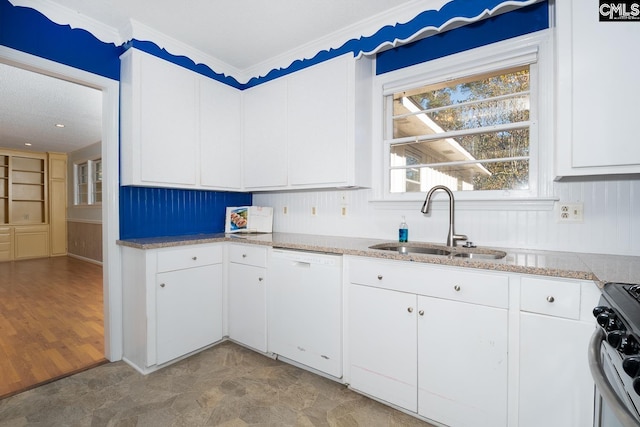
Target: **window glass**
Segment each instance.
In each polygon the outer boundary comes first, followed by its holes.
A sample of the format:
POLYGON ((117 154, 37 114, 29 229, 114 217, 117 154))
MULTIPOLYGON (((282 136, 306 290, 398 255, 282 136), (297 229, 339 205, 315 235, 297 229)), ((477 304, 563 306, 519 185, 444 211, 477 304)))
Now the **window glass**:
POLYGON ((392 94, 390 118, 391 128, 388 132, 390 193, 423 192, 435 185, 442 184, 459 191, 484 190, 529 190, 530 120, 530 67, 528 66, 496 71, 441 83, 417 87, 392 94))
POLYGON ((88 163, 82 163, 77 165, 76 166, 76 178, 77 182, 76 189, 76 204, 88 204, 88 182, 89 178, 88 167, 88 163))
POLYGON ((93 172, 92 193, 93 197, 92 198, 94 203, 98 204, 102 202, 102 163, 100 159, 93 162, 93 172))

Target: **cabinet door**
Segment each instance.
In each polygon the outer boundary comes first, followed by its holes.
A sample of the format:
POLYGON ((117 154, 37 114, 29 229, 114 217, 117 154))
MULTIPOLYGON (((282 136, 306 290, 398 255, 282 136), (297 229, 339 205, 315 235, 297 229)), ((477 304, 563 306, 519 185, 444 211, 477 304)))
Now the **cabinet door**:
POLYGON ((222 264, 216 264, 182 270, 161 273, 156 276, 156 310, 157 364, 161 364, 184 355, 222 339, 222 264))
POLYGON ((521 312, 520 318, 519 427, 577 427, 593 425, 594 384, 591 378, 587 358, 587 348, 594 329, 594 323, 521 312))
POLYGON ((156 183, 181 186, 192 186, 196 184, 196 160, 198 151, 197 74, 169 62, 140 51, 132 50, 131 57, 123 59, 123 156, 132 157, 123 159, 123 181, 124 185, 135 184, 152 184, 156 183))
POLYGON ((39 258, 49 256, 49 232, 47 224, 40 226, 27 226, 15 227, 14 232, 14 249, 13 251, 14 259, 39 258))
POLYGON ((287 83, 285 79, 278 79, 243 91, 244 123, 244 143, 243 152, 244 156, 243 167, 244 186, 248 188, 282 187, 287 185, 287 137, 286 133, 287 113, 287 83))
POLYGON ((636 22, 598 22, 598 0, 567 0, 556 2, 558 80, 557 85, 557 135, 558 175, 578 175, 640 173, 640 146, 637 142, 637 100, 640 96, 640 87, 637 83, 637 71, 640 67, 640 56, 632 52, 637 52, 637 41, 640 37, 640 25, 636 22))
POLYGON ((420 296, 418 302, 418 414, 450 426, 498 427, 507 425, 507 386, 508 312, 504 309, 420 296))
POLYGON ((241 155, 242 151, 241 128, 241 92, 234 88, 207 78, 200 78, 200 186, 237 190, 241 188, 241 155))
POLYGON ((288 113, 289 179, 291 185, 344 184, 347 180, 347 166, 353 163, 353 158, 349 158, 349 134, 353 132, 353 115, 349 103, 353 104, 353 86, 348 83, 354 79, 349 79, 350 63, 354 58, 349 54, 291 74, 288 85, 288 113))
POLYGON ((266 269, 260 267, 231 263, 229 267, 228 308, 228 316, 229 338, 263 352, 267 352, 267 344, 266 333, 267 329, 266 308, 266 269))
POLYGON ((416 314, 416 295, 358 285, 350 284, 348 294, 348 352, 350 372, 350 383, 353 388, 411 411, 417 412, 417 371, 416 314))

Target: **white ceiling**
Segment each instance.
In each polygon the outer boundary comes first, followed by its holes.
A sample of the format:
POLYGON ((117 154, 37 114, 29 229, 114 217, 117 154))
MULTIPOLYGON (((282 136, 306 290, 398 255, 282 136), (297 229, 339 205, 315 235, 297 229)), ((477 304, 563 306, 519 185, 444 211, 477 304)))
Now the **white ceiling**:
MULTIPOLYGON (((75 14, 96 27, 113 29, 114 34, 127 35, 139 23, 224 63, 237 70, 246 70, 331 34, 339 32, 404 5, 426 3, 424 0, 192 0, 186 3, 173 0, 43 0, 33 1, 13 0, 13 4, 36 8, 57 23, 62 23, 60 17, 75 14)), ((32 143, 30 150, 68 152, 100 141, 101 93, 94 90, 2 64, 0 71, 0 147, 25 149, 25 143, 32 143), (56 123, 65 123, 65 128, 55 128, 56 123)), ((431 4, 444 2, 441 0, 428 0, 431 4)))
POLYGON ((0 63, 0 147, 36 151, 71 152, 80 148, 101 141, 102 101, 102 93, 94 89, 0 63), (55 127, 62 123, 64 128, 55 127))

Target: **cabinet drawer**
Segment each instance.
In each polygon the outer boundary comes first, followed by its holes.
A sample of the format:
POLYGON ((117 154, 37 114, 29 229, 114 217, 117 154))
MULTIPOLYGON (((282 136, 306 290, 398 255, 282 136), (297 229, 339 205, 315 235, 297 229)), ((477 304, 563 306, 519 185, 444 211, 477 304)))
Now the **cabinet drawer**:
POLYGON ((524 311, 574 319, 579 319, 580 315, 580 303, 581 287, 579 282, 556 280, 528 277, 521 278, 521 310, 524 311))
POLYGON ((229 260, 230 262, 261 267, 266 267, 267 261, 267 248, 265 247, 245 245, 229 245, 229 260))
POLYGON ((476 270, 453 267, 435 267, 431 265, 399 261, 374 260, 361 258, 349 258, 349 279, 351 283, 361 284, 429 296, 479 304, 501 308, 508 308, 508 276, 481 272, 476 270))
POLYGON ((171 271, 220 263, 222 262, 222 247, 219 245, 194 245, 177 248, 172 248, 159 251, 157 255, 157 272, 171 271))

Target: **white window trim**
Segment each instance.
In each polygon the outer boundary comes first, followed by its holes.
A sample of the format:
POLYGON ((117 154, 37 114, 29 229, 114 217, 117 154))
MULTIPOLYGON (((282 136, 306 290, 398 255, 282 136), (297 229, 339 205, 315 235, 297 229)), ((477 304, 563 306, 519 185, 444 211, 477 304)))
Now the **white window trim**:
MULTIPOLYGON (((386 209, 406 209, 407 205, 414 206, 416 201, 424 201, 425 193, 389 193, 389 167, 388 144, 384 142, 385 119, 384 110, 385 95, 422 85, 440 82, 502 68, 531 64, 532 75, 531 86, 532 123, 530 137, 530 175, 529 190, 509 191, 456 192, 456 206, 465 209, 496 209, 551 210, 557 198, 552 196, 553 166, 553 72, 553 31, 548 29, 437 59, 377 76, 373 80, 373 98, 372 109, 374 130, 373 169, 373 205, 386 209)), ((445 200, 444 194, 436 199, 445 200)))
POLYGON ((95 202, 95 194, 93 190, 94 186, 93 185, 94 181, 95 163, 99 161, 102 162, 102 157, 96 157, 94 158, 83 159, 74 162, 73 173, 73 177, 74 207, 88 207, 101 206, 103 202, 95 202), (87 203, 80 203, 79 198, 79 176, 78 174, 79 166, 87 164, 87 203))

